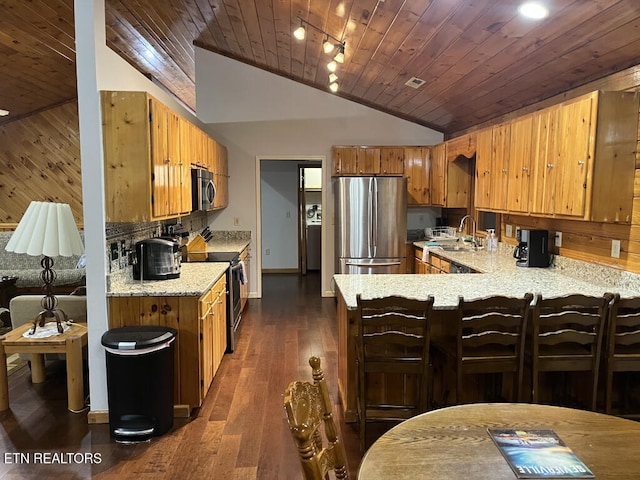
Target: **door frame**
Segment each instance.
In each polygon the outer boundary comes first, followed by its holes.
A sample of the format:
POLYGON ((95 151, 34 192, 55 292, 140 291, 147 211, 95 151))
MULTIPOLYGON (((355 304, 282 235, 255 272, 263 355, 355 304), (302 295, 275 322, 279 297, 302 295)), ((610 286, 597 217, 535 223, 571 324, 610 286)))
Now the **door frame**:
MULTIPOLYGON (((322 175, 323 180, 327 174, 327 157, 324 155, 310 155, 256 155, 256 162, 255 166, 256 170, 256 239, 255 243, 257 252, 255 256, 256 270, 256 290, 258 298, 262 298, 262 213, 261 190, 261 162, 270 160, 302 162, 305 161, 318 161, 321 163, 322 175)), ((325 240, 327 229, 326 218, 323 214, 323 221, 321 227, 321 256, 322 260, 321 271, 321 289, 320 294, 324 296, 325 294, 324 286, 326 283, 328 273, 325 265, 327 256, 326 251, 327 246, 325 240)), ((330 186, 326 181, 323 181, 322 195, 323 210, 327 202, 327 191, 330 186)))

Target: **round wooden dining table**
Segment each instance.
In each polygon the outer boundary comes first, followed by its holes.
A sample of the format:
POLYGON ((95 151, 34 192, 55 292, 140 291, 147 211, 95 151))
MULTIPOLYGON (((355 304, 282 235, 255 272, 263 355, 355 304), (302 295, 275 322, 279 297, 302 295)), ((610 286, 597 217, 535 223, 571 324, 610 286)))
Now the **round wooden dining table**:
POLYGON ((592 472, 597 480, 640 480, 640 422, 594 412, 554 406, 527 404, 485 403, 461 405, 430 411, 407 420, 385 433, 369 448, 362 460, 358 473, 358 480, 416 480, 420 479, 441 480, 513 480, 517 477, 489 435, 487 429, 553 430, 592 472))

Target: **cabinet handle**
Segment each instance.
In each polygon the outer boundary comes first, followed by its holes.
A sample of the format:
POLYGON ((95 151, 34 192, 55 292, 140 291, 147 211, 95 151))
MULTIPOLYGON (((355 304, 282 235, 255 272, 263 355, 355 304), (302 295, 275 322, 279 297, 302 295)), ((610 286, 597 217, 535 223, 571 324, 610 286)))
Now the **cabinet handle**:
POLYGON ((578 161, 578 165, 580 166, 582 166, 586 163, 583 161, 578 161))
POLYGON ((547 163, 547 168, 553 168, 553 164, 549 163, 548 165, 547 163))
POLYGON ((502 173, 507 173, 507 169, 502 169, 502 173))
POLYGON ((170 158, 166 158, 164 161, 164 163, 168 164, 169 162, 170 164, 171 160, 170 158))
POLYGON ((528 172, 529 171, 528 167, 522 167, 522 171, 524 172, 528 172))
POLYGON ((484 171, 485 174, 489 174, 490 172, 490 170, 488 169, 484 171))

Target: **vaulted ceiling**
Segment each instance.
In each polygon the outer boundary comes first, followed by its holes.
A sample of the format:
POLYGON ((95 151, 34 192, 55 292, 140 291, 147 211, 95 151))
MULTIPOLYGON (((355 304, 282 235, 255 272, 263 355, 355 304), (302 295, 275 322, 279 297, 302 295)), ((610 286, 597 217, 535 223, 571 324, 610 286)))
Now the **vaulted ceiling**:
MULTIPOLYGON (((519 16, 517 9, 522 0, 106 0, 107 44, 144 74, 162 84, 186 104, 195 110, 195 45, 328 92, 328 55, 321 50, 324 39, 345 41, 345 63, 338 65, 338 95, 446 133, 463 130, 623 69, 640 64, 640 3, 636 0, 541 0, 549 8, 550 17, 536 22, 519 16), (302 18, 307 26, 306 40, 298 41, 292 34, 302 18), (404 84, 414 76, 425 81, 417 90, 404 84)), ((0 123, 76 97, 73 0, 0 0, 0 64, 2 68, 0 108, 12 111, 10 117, 0 117, 0 123)))

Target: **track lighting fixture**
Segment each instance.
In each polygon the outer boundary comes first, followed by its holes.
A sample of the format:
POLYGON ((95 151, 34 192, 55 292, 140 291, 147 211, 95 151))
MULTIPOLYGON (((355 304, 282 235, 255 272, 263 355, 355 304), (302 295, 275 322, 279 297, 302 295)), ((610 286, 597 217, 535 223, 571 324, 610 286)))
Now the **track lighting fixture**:
POLYGON ((325 38, 322 43, 323 50, 326 54, 330 54, 336 49, 338 49, 331 62, 327 64, 327 69, 331 72, 330 79, 330 87, 331 91, 336 92, 338 88, 338 84, 336 82, 338 76, 332 73, 336 71, 338 64, 344 63, 345 57, 345 42, 333 36, 327 32, 298 16, 298 20, 300 21, 300 25, 293 33, 294 37, 302 41, 305 37, 305 25, 314 29, 323 34, 325 38))

